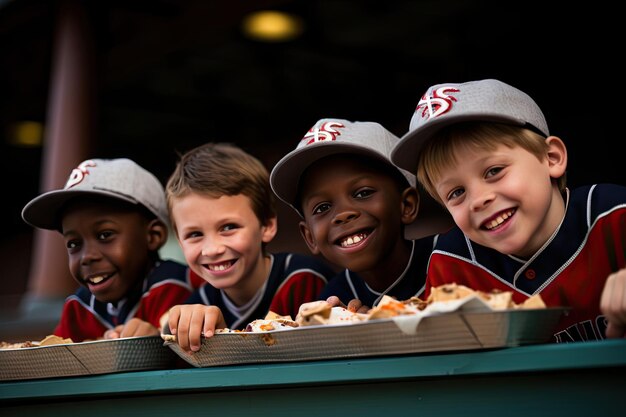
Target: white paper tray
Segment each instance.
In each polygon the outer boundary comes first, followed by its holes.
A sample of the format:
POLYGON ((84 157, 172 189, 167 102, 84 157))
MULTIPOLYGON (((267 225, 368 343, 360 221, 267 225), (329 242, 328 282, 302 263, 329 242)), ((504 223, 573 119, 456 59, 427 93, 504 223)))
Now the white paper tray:
POLYGON ((451 305, 429 316, 402 316, 390 319, 373 320, 341 325, 319 325, 264 332, 219 333, 210 338, 203 339, 200 351, 190 354, 182 350, 176 342, 165 342, 172 350, 188 363, 196 367, 204 367, 252 363, 303 361, 444 351, 465 350, 505 347, 547 342, 552 336, 554 328, 567 309, 559 308, 493 311, 485 311, 484 306, 474 300, 462 306, 451 305), (451 309, 456 311, 444 312, 451 309))
POLYGON ((101 374, 131 371, 162 369, 170 367, 177 359, 172 351, 163 347, 163 340, 158 336, 147 336, 142 337, 102 340, 87 342, 12 349, 0 349, 0 380, 19 380, 101 374))

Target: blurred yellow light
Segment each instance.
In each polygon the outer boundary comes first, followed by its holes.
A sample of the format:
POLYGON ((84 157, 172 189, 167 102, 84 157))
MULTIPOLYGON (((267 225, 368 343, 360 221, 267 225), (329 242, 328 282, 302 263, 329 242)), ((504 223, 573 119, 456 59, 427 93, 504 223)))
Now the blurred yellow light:
POLYGON ((43 139, 43 126, 41 123, 33 121, 20 121, 22 122, 17 122, 10 126, 8 134, 8 142, 13 145, 17 146, 32 147, 37 147, 42 145, 43 139))
POLYGON ((246 35, 254 39, 271 42, 282 41, 286 41, 295 38, 301 34, 303 29, 302 21, 298 17, 281 12, 273 11, 262 11, 248 15, 243 22, 243 29, 246 35))

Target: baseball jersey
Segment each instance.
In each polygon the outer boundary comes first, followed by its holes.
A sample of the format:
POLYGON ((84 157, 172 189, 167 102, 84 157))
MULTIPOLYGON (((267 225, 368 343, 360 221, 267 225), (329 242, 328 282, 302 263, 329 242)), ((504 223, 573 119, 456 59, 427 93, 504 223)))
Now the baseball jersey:
POLYGON ((151 272, 144 278, 141 288, 133 291, 125 298, 114 304, 98 301, 92 293, 85 287, 81 287, 72 295, 65 300, 60 320, 54 332, 55 335, 65 338, 71 338, 74 343, 102 338, 105 331, 125 322, 132 318, 138 318, 149 322, 159 329, 159 320, 172 306, 183 303, 192 293, 190 270, 184 265, 172 260, 159 261, 151 272))
POLYGON ((528 260, 520 259, 510 255, 505 255, 472 242, 456 227, 446 234, 440 236, 429 262, 427 289, 446 283, 455 282, 480 291, 500 290, 513 292, 513 300, 518 304, 534 294, 540 294, 548 307, 571 307, 569 314, 561 320, 554 335, 554 342, 590 341, 604 339, 606 321, 600 310, 600 298, 607 277, 612 273, 626 266, 626 187, 610 184, 597 184, 578 188, 566 193, 566 212, 560 228, 546 245, 528 260))
POLYGON ((270 272, 265 284, 246 306, 235 306, 222 290, 218 289, 207 283, 194 291, 184 304, 196 304, 213 305, 219 307, 222 312, 228 328, 235 330, 243 330, 252 320, 264 318, 269 311, 285 316, 296 317, 301 304, 318 300, 320 292, 335 272, 329 266, 315 257, 294 253, 275 253, 270 255, 272 260, 270 272))
MULTIPOLYGON (((407 268, 395 284, 384 293, 399 300, 406 300, 414 296, 419 297, 424 291, 428 262, 437 236, 430 236, 412 241, 412 254, 407 268)), ((374 290, 355 272, 345 269, 332 278, 322 292, 319 298, 324 300, 331 296, 336 296, 346 305, 353 299, 358 299, 366 306, 373 307, 384 294, 374 290)))

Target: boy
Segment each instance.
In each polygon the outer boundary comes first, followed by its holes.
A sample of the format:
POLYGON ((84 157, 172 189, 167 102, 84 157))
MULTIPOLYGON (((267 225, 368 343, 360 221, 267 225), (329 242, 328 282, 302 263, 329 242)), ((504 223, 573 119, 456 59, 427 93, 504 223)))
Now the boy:
POLYGON ((567 158, 566 146, 560 138, 550 135, 544 116, 535 102, 523 92, 500 81, 487 79, 459 84, 441 84, 430 87, 418 103, 409 131, 393 151, 392 160, 399 166, 417 173, 418 178, 431 195, 449 211, 458 227, 440 237, 431 259, 428 274, 430 287, 453 281, 484 292, 496 289, 514 292, 516 302, 539 293, 548 306, 569 306, 571 311, 558 327, 554 340, 561 342, 599 339, 624 335, 625 314, 626 240, 626 188, 616 185, 600 184, 569 190, 564 186, 567 158))
MULTIPOLYGON (((313 254, 322 256, 331 263, 345 269, 332 279, 321 294, 322 300, 334 295, 351 309, 374 307, 385 294, 403 300, 421 294, 424 289, 427 262, 433 247, 434 232, 440 230, 441 224, 434 211, 428 212, 426 204, 421 206, 414 176, 395 167, 389 160, 389 152, 399 139, 378 123, 370 122, 353 122, 341 119, 322 119, 317 122, 300 141, 297 147, 278 162, 271 172, 270 181, 276 195, 295 210, 302 218, 299 225, 302 236, 313 254), (420 239, 408 240, 405 235, 412 237, 431 235, 420 239), (420 222, 415 222, 419 209, 420 222)), ((328 299, 334 305, 337 299, 328 299)))
POLYGON ((182 156, 166 186, 167 201, 174 229, 188 265, 207 282, 184 305, 174 307, 170 312, 168 324, 172 334, 176 334, 179 345, 186 351, 196 351, 200 348, 201 336, 211 337, 216 327, 242 329, 254 319, 264 318, 270 310, 278 315, 296 317, 301 304, 316 300, 334 271, 329 266, 312 257, 294 253, 268 253, 266 247, 277 234, 277 220, 274 197, 269 184, 269 173, 260 161, 236 146, 225 143, 209 143, 191 150, 182 156))
POLYGON ((109 337, 159 335, 159 319, 173 305, 184 302, 192 292, 190 277, 187 268, 178 262, 160 259, 158 251, 166 242, 168 229, 167 209, 163 187, 156 177, 128 158, 116 159, 93 159, 84 161, 72 171, 63 189, 50 191, 31 200, 23 209, 22 216, 27 223, 38 228, 59 231, 63 235, 67 248, 70 272, 81 287, 65 301, 59 324, 54 331, 55 335, 78 342, 109 337))

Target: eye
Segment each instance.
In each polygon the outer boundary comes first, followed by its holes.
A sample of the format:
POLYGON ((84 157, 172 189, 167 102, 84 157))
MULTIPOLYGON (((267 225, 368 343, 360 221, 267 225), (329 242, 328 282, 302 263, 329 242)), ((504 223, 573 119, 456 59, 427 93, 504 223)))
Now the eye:
POLYGON ((225 232, 233 231, 239 228, 240 227, 236 224, 232 223, 229 223, 222 226, 221 230, 225 232))
POLYGON ((70 253, 76 250, 80 247, 80 241, 76 239, 71 239, 73 240, 68 240, 66 243, 66 247, 70 253))
POLYGON ((192 231, 185 233, 183 236, 183 240, 185 240, 197 238, 202 236, 202 233, 198 231, 192 231))
POLYGON ((113 231, 107 230, 106 231, 102 231, 97 234, 97 239, 101 241, 105 241, 109 240, 113 237, 114 233, 113 231))
POLYGON ((464 188, 459 188, 461 187, 454 189, 449 193, 448 192, 447 199, 448 201, 453 200, 459 198, 463 195, 465 191, 464 188))
POLYGON ((313 206, 312 212, 314 215, 319 214, 321 214, 329 210, 330 210, 331 205, 328 203, 326 202, 315 205, 314 208, 313 206))
POLYGON ((499 174, 504 168, 504 167, 499 166, 497 167, 492 167, 487 170, 485 174, 485 177, 488 178, 493 177, 499 174))
POLYGON ((359 199, 363 199, 368 197, 375 193, 375 190, 370 188, 365 188, 357 190, 357 191, 354 195, 355 198, 359 199))

